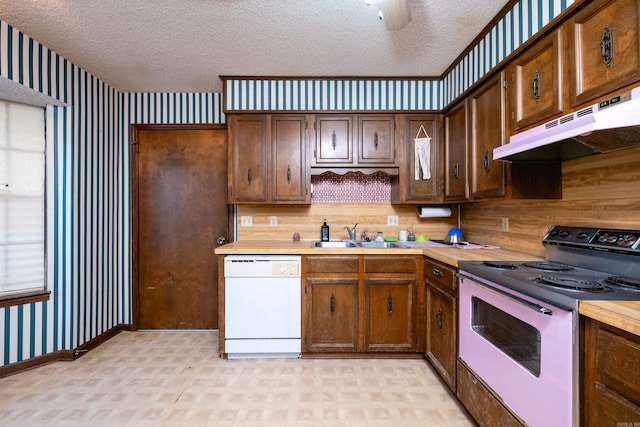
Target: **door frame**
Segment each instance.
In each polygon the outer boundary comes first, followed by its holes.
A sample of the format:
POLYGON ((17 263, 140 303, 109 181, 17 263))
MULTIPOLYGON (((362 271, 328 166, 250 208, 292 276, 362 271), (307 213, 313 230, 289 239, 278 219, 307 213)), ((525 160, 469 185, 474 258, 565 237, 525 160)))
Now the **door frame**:
MULTIPOLYGON (((131 330, 139 330, 140 312, 140 293, 139 270, 139 174, 139 132, 146 130, 158 131, 167 130, 227 130, 227 124, 132 124, 130 128, 130 149, 131 207, 131 303, 132 312, 131 330)), ((233 207, 227 203, 228 209, 228 235, 229 241, 233 241, 234 237, 233 232, 233 207)), ((224 155, 228 155, 228 151, 224 155)))

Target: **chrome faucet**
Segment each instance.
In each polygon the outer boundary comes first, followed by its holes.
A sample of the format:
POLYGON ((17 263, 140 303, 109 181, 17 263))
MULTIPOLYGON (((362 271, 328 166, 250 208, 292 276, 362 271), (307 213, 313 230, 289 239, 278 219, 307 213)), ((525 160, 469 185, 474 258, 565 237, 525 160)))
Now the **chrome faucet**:
POLYGON ((363 229, 361 232, 361 240, 363 241, 367 241, 370 239, 367 236, 367 229, 363 229))
POLYGON ((356 240, 357 231, 356 230, 358 223, 356 223, 353 227, 353 228, 346 226, 344 228, 347 232, 349 235, 349 239, 352 240, 356 240))

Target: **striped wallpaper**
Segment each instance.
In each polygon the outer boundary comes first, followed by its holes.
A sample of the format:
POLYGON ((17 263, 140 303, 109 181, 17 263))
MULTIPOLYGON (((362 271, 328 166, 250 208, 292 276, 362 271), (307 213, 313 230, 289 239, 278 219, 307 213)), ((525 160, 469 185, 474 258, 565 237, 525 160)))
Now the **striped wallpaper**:
POLYGON ((577 0, 520 0, 457 65, 443 80, 299 79, 256 79, 230 78, 225 81, 225 111, 230 112, 253 111, 294 111, 298 110, 329 111, 346 111, 350 110, 367 111, 408 111, 441 110, 454 100, 554 18, 577 0))
MULTIPOLYGON (((121 93, 0 20, 0 76, 54 99, 63 106, 49 105, 46 110, 47 140, 47 280, 51 295, 50 301, 0 308, 0 365, 6 365, 60 350, 73 350, 117 325, 131 323, 130 157, 130 124, 224 123, 222 95, 207 93, 121 93)), ((297 80, 227 80, 225 109, 229 111, 256 110, 440 110, 575 0, 521 0, 443 81, 413 80, 339 80, 319 79, 297 80)))

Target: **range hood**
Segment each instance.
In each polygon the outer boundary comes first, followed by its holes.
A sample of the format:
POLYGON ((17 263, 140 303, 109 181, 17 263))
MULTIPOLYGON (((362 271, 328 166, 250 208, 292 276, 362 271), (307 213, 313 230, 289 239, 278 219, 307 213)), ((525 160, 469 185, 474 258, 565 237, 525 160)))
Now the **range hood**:
POLYGON ((631 90, 601 102, 512 136, 509 143, 493 150, 493 156, 495 160, 523 161, 566 160, 599 153, 603 153, 633 146, 640 145, 640 86, 631 90))

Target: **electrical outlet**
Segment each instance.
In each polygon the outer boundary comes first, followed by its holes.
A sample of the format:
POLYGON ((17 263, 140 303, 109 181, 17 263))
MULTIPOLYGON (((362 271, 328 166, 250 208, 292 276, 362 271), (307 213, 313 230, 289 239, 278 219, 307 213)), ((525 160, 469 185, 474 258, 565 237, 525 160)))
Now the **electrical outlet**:
POLYGON ((276 227, 278 224, 277 216, 270 216, 270 226, 272 227, 276 227))
POLYGON ((387 218, 387 225, 390 226, 398 226, 398 216, 396 215, 388 215, 387 218))
POLYGON ((241 216, 240 219, 240 225, 243 227, 251 227, 252 225, 252 216, 241 216))
POLYGON ((503 217, 501 223, 501 231, 506 232, 510 231, 509 230, 509 218, 507 217, 503 217))

